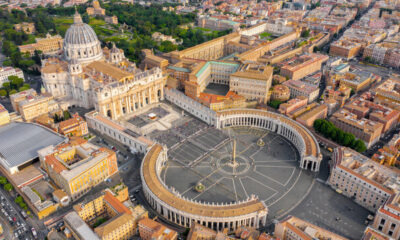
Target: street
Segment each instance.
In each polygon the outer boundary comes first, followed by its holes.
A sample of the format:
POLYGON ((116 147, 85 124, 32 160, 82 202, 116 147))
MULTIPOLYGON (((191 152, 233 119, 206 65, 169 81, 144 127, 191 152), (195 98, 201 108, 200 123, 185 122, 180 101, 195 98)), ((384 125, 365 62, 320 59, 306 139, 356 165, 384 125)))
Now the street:
MULTIPOLYGON (((0 191, 0 196, 1 214, 4 218, 3 219, 6 224, 3 225, 4 231, 8 233, 6 234, 12 238, 9 239, 34 239, 31 230, 31 226, 37 225, 33 223, 29 217, 26 221, 21 214, 21 210, 19 206, 17 206, 13 199, 11 194, 5 192, 5 190, 1 188, 0 191)), ((45 238, 44 232, 38 231, 38 238, 41 239, 45 238)))

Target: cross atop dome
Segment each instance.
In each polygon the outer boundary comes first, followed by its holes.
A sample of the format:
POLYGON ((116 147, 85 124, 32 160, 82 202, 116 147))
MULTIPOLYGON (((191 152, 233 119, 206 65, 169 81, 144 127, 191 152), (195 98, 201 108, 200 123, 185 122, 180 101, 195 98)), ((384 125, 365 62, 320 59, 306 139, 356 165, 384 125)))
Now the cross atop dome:
POLYGON ((74 20, 74 24, 84 23, 83 22, 81 16, 78 12, 76 8, 75 9, 74 20))

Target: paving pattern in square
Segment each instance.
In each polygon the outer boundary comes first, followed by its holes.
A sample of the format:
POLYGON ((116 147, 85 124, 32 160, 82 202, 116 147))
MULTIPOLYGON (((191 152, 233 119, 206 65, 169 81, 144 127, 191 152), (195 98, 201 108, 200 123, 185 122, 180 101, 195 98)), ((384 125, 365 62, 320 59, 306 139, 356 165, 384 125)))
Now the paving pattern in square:
POLYGON ((182 128, 172 129, 170 133, 181 135, 182 139, 174 144, 168 151, 168 160, 167 165, 162 171, 161 176, 167 186, 173 188, 186 197, 204 202, 213 202, 224 203, 244 200, 253 195, 258 196, 260 200, 265 202, 269 209, 269 216, 273 217, 279 214, 290 210, 301 198, 307 194, 313 183, 313 177, 303 171, 298 167, 299 153, 292 143, 278 134, 257 128, 243 127, 228 128, 223 130, 207 127, 195 131, 189 127, 182 135, 182 128), (234 138, 236 142, 236 159, 239 165, 235 168, 230 167, 234 138), (199 182, 205 186, 205 191, 197 192, 194 188, 199 182), (260 146, 256 143, 261 137, 265 146, 260 146))

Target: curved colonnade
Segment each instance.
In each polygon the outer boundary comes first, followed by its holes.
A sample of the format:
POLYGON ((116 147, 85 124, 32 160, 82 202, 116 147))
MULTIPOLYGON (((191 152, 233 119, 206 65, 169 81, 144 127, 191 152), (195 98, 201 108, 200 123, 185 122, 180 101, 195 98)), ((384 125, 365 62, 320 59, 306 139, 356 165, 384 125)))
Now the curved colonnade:
POLYGON ((160 178, 161 171, 167 160, 167 150, 158 144, 154 144, 143 159, 141 167, 141 177, 144 194, 147 200, 154 209, 168 220, 184 227, 189 227, 195 222, 216 230, 221 230, 224 228, 229 228, 233 230, 241 226, 258 227, 266 224, 267 210, 266 205, 253 196, 245 201, 234 203, 224 204, 208 203, 196 201, 183 197, 173 189, 169 189, 160 178))
MULTIPOLYGON (((264 202, 259 201, 254 195, 244 201, 233 203, 221 204, 200 202, 186 198, 172 188, 167 187, 160 177, 161 172, 167 161, 167 149, 159 144, 154 144, 143 159, 141 167, 141 178, 145 197, 152 207, 160 214, 170 221, 184 227, 189 227, 195 222, 216 230, 227 228, 234 230, 241 226, 247 226, 257 228, 266 224, 268 209, 264 202)), ((321 158, 319 146, 313 135, 306 129, 296 122, 281 115, 261 110, 239 109, 218 112, 217 117, 217 128, 222 128, 232 126, 252 126, 270 130, 278 133, 293 142, 301 156, 300 168, 306 168, 311 167, 311 170, 318 171, 321 158)))
POLYGON ((285 137, 295 145, 300 154, 300 168, 305 169, 310 169, 311 171, 318 172, 322 158, 319 146, 317 141, 310 131, 303 126, 295 121, 282 115, 268 111, 253 109, 230 109, 217 112, 217 128, 223 128, 233 126, 244 126, 255 127, 269 130, 285 137))

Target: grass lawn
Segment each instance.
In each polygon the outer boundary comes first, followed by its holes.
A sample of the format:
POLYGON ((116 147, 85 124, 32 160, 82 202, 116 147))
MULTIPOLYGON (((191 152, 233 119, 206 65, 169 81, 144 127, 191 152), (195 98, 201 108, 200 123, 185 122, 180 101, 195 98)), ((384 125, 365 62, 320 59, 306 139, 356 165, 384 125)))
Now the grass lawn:
POLYGON ((69 27, 72 23, 73 25, 73 19, 69 17, 57 17, 53 19, 56 26, 57 31, 59 32, 61 36, 64 36, 66 31, 69 27))
POLYGON ((60 16, 54 18, 54 22, 56 25, 65 24, 69 24, 69 25, 73 23, 73 18, 69 17, 58 17, 60 16))
POLYGON ((103 40, 107 42, 110 41, 117 42, 123 39, 128 40, 129 38, 129 36, 125 34, 120 34, 122 35, 118 35, 109 37, 107 37, 103 40))
POLYGON ((264 32, 258 35, 262 38, 266 38, 271 36, 273 34, 266 32, 264 32))
POLYGON ((89 25, 93 27, 94 26, 101 26, 106 24, 104 20, 97 19, 95 18, 91 18, 89 22, 89 25))
POLYGON ((97 26, 93 26, 93 28, 96 34, 100 37, 102 36, 103 37, 107 37, 112 35, 118 31, 116 31, 112 30, 104 28, 105 27, 97 26))
POLYGON ((203 30, 201 31, 207 32, 211 31, 211 29, 205 28, 197 27, 194 29, 198 30, 196 29, 201 30, 203 30))

